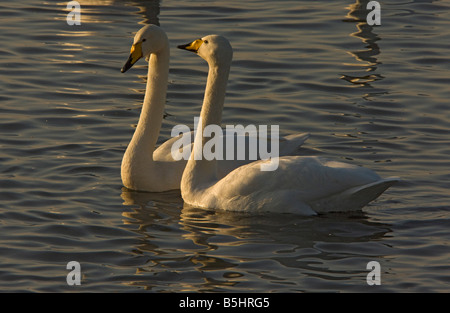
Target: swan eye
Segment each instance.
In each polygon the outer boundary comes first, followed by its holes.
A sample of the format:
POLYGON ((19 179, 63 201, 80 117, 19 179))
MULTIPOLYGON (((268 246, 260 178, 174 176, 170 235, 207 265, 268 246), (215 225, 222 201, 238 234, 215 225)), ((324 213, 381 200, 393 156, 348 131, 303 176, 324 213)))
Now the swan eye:
POLYGON ((204 43, 207 44, 208 44, 208 40, 204 40, 204 43))

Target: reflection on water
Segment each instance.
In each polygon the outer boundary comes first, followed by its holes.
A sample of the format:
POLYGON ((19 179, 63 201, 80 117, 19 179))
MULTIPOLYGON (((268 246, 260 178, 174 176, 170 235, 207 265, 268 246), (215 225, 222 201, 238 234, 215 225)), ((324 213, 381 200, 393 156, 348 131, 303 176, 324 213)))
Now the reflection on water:
POLYGON ((173 200, 180 196, 178 191, 163 193, 142 193, 123 190, 122 195, 125 205, 133 207, 133 212, 126 211, 121 214, 127 218, 124 222, 135 226, 139 239, 139 244, 132 248, 134 254, 149 258, 149 263, 137 269, 136 273, 152 273, 148 280, 138 277, 128 284, 143 286, 150 290, 158 291, 162 282, 170 286, 172 291, 190 291, 194 290, 211 291, 269 291, 257 289, 258 282, 262 285, 281 284, 292 280, 291 290, 295 290, 295 281, 300 291, 302 282, 309 281, 311 289, 321 284, 323 279, 359 280, 364 278, 365 266, 369 259, 382 262, 389 249, 375 242, 391 231, 388 225, 382 223, 369 221, 364 213, 340 214, 309 218, 286 215, 267 214, 257 216, 246 214, 198 209, 186 205, 180 210, 179 203, 173 200), (327 269, 320 259, 329 260, 337 266, 327 269), (167 236, 178 235, 172 247, 168 246, 167 236), (350 271, 340 264, 354 263, 354 269, 350 271), (189 280, 200 275, 204 277, 203 281, 189 280), (358 249, 363 249, 364 254, 359 254, 358 249), (168 275, 167 270, 171 271, 173 275, 168 275), (249 285, 249 280, 256 281, 249 285))
POLYGON ((158 0, 150 0, 146 1, 142 0, 135 0, 133 4, 135 6, 140 9, 139 14, 141 14, 143 18, 141 24, 154 24, 159 26, 160 5, 160 1, 158 0))
POLYGON ((247 1, 246 6, 234 1, 147 1, 141 0, 81 1, 81 26, 68 26, 66 2, 26 0, 0 2, 0 41, 8 44, 0 45, 0 132, 0 290, 24 292, 128 291, 238 291, 285 292, 310 291, 449 291, 449 202, 449 70, 450 30, 448 23, 448 4, 444 1, 382 2, 382 26, 370 26, 365 22, 367 1, 328 1, 326 6, 317 1, 247 1), (179 192, 152 194, 121 191, 120 163, 139 116, 144 92, 147 63, 141 60, 127 76, 120 73, 134 33, 145 23, 162 24, 172 42, 167 111, 172 114, 164 120, 160 142, 168 139, 174 124, 191 125, 200 108, 208 70, 203 61, 174 48, 178 45, 212 32, 229 36, 235 50, 224 114, 224 124, 279 124, 282 135, 309 131, 312 135, 299 153, 347 159, 387 176, 400 175, 404 181, 357 215, 333 214, 310 218, 282 215, 252 216, 184 207, 179 192), (82 285, 75 289, 66 284, 66 263, 73 260, 79 261, 83 271, 82 285), (375 260, 381 263, 382 285, 372 289, 366 285, 366 263, 375 260))
MULTIPOLYGON (((115 23, 114 17, 121 17, 120 12, 115 12, 106 16, 101 11, 115 5, 121 6, 124 5, 139 9, 139 11, 134 13, 142 17, 140 24, 152 24, 159 25, 160 5, 160 0, 135 0, 130 3, 118 0, 78 0, 81 8, 81 26, 76 26, 71 28, 72 31, 81 28, 83 28, 92 23, 115 23)), ((66 19, 66 15, 71 10, 64 8, 67 13, 62 12, 62 13, 58 19, 66 19)), ((61 5, 66 5, 66 3, 61 3, 61 5)))
POLYGON ((364 43, 366 50, 349 51, 350 54, 353 55, 358 62, 357 64, 348 64, 346 65, 361 67, 366 72, 370 72, 369 74, 361 75, 343 75, 341 78, 353 84, 360 86, 370 86, 372 82, 382 79, 382 75, 374 73, 377 69, 377 65, 380 64, 376 57, 380 52, 380 48, 376 42, 382 38, 378 37, 373 31, 376 26, 369 26, 366 20, 369 11, 366 8, 369 0, 363 1, 357 0, 355 3, 347 7, 349 11, 346 17, 343 21, 356 23, 358 31, 350 34, 350 36, 358 38, 364 43))

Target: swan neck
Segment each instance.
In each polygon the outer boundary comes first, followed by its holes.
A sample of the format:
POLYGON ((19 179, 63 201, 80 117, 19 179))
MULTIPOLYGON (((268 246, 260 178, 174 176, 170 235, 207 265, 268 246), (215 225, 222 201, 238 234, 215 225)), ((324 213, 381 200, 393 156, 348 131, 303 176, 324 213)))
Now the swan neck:
POLYGON ((142 154, 147 158, 153 154, 158 138, 163 118, 166 99, 166 94, 168 81, 169 63, 169 49, 167 45, 167 48, 159 51, 158 53, 151 54, 149 61, 148 71, 145 95, 140 117, 133 139, 143 152, 142 154))
POLYGON ((203 130, 206 126, 211 125, 220 125, 222 121, 222 114, 226 92, 226 88, 228 80, 229 72, 229 65, 227 66, 210 66, 208 76, 202 108, 200 116, 203 123, 202 124, 203 130))
POLYGON ((213 184, 217 179, 217 159, 207 160, 203 154, 199 160, 197 157, 199 149, 203 150, 205 143, 212 138, 203 136, 205 128, 209 125, 221 125, 222 115, 222 111, 224 103, 228 78, 229 75, 230 65, 218 66, 210 64, 205 92, 204 99, 200 115, 200 120, 197 126, 194 142, 194 147, 190 158, 186 166, 182 179, 182 193, 191 195, 195 194, 195 187, 213 184))

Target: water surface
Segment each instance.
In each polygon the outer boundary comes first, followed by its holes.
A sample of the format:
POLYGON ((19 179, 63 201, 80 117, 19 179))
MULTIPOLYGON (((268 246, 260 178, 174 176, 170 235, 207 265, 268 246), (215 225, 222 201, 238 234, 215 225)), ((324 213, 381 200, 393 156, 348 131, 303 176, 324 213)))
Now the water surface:
POLYGON ((245 6, 239 1, 81 1, 81 26, 68 26, 66 2, 26 0, 20 1, 0 1, 0 85, 0 291, 75 292, 92 291, 115 292, 189 292, 448 292, 450 280, 450 164, 449 159, 450 35, 448 15, 449 5, 444 1, 381 1, 382 26, 370 26, 365 22, 367 1, 246 1, 245 6), (130 192, 121 188, 120 162, 138 119, 144 94, 147 64, 142 60, 126 74, 120 73, 136 31, 148 22, 162 26, 171 40, 171 65, 165 118, 159 142, 167 140, 174 124, 193 125, 193 117, 199 115, 207 71, 206 62, 175 47, 210 33, 222 34, 230 40, 235 50, 223 117, 225 124, 278 124, 283 135, 308 131, 312 135, 298 154, 321 155, 371 168, 383 176, 400 176, 403 180, 358 213, 305 217, 281 214, 253 216, 185 207, 178 191, 158 194, 130 192), (67 286, 67 262, 79 261, 82 268, 82 286, 67 286), (368 286, 366 264, 377 260, 381 266, 381 286, 368 286))

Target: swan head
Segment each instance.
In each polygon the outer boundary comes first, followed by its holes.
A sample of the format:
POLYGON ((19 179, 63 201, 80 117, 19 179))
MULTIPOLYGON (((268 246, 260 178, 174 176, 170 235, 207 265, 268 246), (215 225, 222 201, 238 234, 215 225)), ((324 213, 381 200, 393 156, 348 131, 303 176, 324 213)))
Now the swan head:
POLYGON ((122 74, 123 73, 130 69, 140 58, 145 57, 146 61, 148 61, 152 53, 157 53, 163 49, 168 48, 168 39, 166 33, 159 27, 155 25, 146 25, 138 31, 135 36, 133 44, 131 48, 130 55, 127 61, 121 70, 122 74))
POLYGON ((202 38, 196 40, 190 43, 183 45, 179 45, 178 48, 194 52, 196 53, 205 60, 211 65, 218 65, 225 64, 229 65, 231 63, 233 52, 232 47, 230 43, 225 37, 218 35, 209 35, 202 38))

